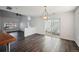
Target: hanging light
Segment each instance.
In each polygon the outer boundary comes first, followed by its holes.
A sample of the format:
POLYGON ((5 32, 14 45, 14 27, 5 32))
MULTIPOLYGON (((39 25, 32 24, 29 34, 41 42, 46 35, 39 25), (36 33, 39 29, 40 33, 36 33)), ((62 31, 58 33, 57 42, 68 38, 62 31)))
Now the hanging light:
POLYGON ((45 9, 43 15, 43 19, 45 20, 49 19, 48 18, 47 6, 44 6, 45 9))

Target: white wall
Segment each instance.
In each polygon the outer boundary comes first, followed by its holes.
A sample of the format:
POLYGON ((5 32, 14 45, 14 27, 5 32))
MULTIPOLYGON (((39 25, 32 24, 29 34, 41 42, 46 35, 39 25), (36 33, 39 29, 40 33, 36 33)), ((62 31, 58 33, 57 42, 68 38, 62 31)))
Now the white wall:
POLYGON ((32 18, 31 22, 31 26, 35 28, 36 29, 36 33, 43 34, 44 34, 44 20, 41 18, 37 18, 39 17, 35 18, 32 18))
MULTIPOLYGON (((66 13, 58 14, 58 17, 60 17, 60 23, 61 21, 60 25, 61 23, 60 28, 60 38, 71 40, 74 40, 74 36, 73 27, 74 13, 72 12, 64 12, 66 13)), ((41 34, 44 34, 44 20, 40 18, 35 18, 31 21, 33 26, 36 27, 37 32, 41 34)))
POLYGON ((74 13, 75 15, 74 25, 76 25, 74 27, 74 31, 75 41, 79 47, 79 6, 75 11, 74 13))
POLYGON ((74 27, 73 21, 74 19, 74 13, 72 12, 67 12, 65 13, 64 13, 60 15, 61 19, 61 28, 60 37, 65 39, 74 40, 74 29, 73 31, 74 27))

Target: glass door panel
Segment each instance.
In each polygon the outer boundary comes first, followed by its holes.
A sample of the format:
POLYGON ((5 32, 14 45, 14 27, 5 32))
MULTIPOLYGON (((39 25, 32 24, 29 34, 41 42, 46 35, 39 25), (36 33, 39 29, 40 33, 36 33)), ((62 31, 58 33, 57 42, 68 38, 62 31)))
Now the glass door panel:
POLYGON ((45 35, 51 36, 52 35, 59 35, 60 33, 60 18, 56 17, 52 17, 52 18, 45 21, 45 35))

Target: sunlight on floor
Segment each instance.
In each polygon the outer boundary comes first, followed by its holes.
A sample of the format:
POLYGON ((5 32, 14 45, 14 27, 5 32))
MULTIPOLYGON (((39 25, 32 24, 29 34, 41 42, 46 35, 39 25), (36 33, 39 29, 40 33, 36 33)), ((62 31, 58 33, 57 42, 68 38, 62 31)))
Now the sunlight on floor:
POLYGON ((51 51, 49 52, 54 51, 52 52, 60 51, 58 49, 60 48, 61 40, 60 39, 55 37, 46 36, 44 37, 45 39, 43 43, 45 43, 43 45, 44 49, 42 50, 47 51, 51 51))

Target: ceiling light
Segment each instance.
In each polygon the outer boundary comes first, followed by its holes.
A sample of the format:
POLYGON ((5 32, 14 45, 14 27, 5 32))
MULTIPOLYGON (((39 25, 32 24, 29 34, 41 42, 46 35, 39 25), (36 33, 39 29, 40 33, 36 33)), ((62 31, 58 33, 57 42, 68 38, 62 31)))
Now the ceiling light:
POLYGON ((43 17, 41 17, 45 20, 49 19, 48 18, 47 6, 44 6, 45 10, 44 8, 43 17))

